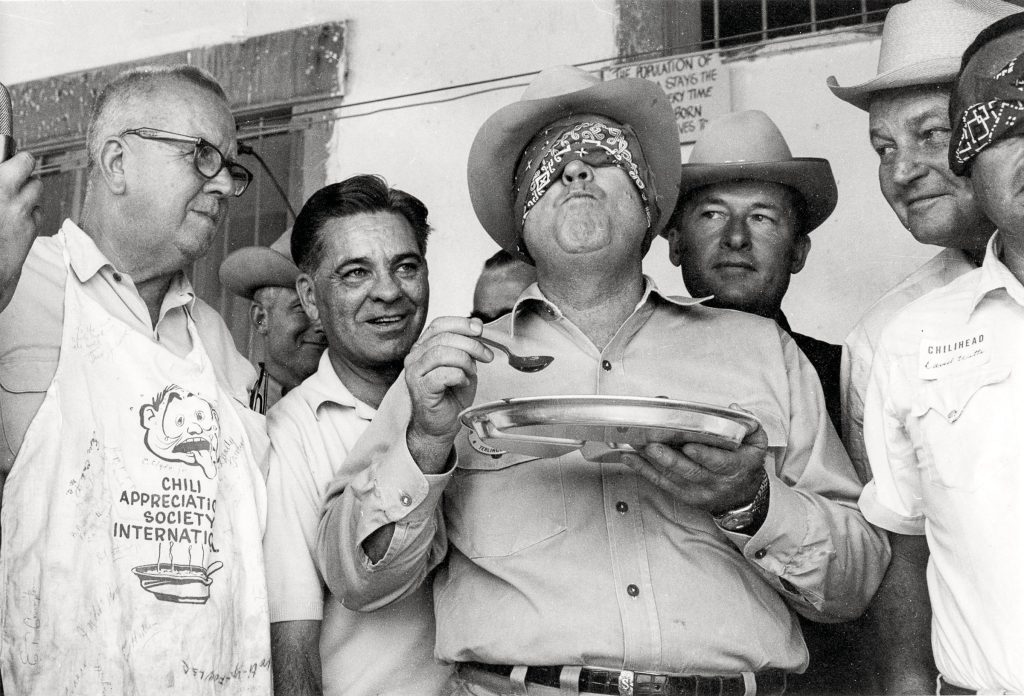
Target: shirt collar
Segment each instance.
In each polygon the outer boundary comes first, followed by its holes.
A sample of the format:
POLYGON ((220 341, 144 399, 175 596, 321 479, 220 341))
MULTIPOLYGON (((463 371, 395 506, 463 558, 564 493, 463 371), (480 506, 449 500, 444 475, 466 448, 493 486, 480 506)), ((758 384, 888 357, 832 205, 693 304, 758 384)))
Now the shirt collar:
MULTIPOLYGON (((112 273, 118 273, 116 269, 100 250, 93 239, 75 223, 69 219, 65 219, 60 231, 64 234, 71 267, 79 281, 84 284, 94 277, 105 267, 109 267, 112 273)), ((165 296, 161 312, 161 317, 171 309, 180 306, 186 306, 191 309, 196 297, 194 289, 184 272, 178 272, 172 280, 165 296)))
MULTIPOLYGON (((536 282, 526 288, 517 300, 511 312, 510 336, 515 336, 516 321, 520 315, 530 307, 535 308, 540 316, 548 320, 553 321, 564 317, 560 309, 544 296, 536 282)), ((652 295, 669 303, 682 307, 689 307, 703 303, 711 297, 697 298, 682 296, 670 296, 659 290, 654 280, 645 274, 644 279, 644 290, 641 298, 636 307, 638 309, 648 303, 652 295)))
POLYGON ((969 316, 978 306, 984 298, 990 294, 999 290, 1003 290, 1018 304, 1024 306, 1024 287, 1001 260, 1002 246, 998 230, 989 240, 984 259, 978 272, 978 281, 969 305, 969 316))
POLYGON ((316 372, 296 388, 318 419, 320 418, 320 407, 326 403, 332 403, 344 407, 354 409, 357 416, 365 420, 372 420, 376 412, 374 408, 362 402, 355 397, 339 378, 330 361, 329 348, 322 353, 316 372))

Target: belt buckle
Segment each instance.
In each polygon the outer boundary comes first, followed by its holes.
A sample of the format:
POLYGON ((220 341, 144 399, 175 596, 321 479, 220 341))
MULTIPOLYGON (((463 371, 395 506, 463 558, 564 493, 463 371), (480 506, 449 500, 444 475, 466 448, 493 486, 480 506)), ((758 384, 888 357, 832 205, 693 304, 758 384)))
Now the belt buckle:
POLYGON ((629 670, 623 670, 619 672, 618 679, 618 692, 619 696, 634 696, 634 672, 629 670))

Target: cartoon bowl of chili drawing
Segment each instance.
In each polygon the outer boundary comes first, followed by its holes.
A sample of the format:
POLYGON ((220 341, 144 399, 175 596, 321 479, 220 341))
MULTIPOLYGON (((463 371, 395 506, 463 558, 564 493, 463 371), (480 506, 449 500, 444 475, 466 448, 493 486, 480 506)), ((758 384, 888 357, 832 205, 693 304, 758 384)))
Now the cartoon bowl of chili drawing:
POLYGON ((222 561, 215 561, 208 567, 193 565, 181 565, 168 563, 148 564, 135 567, 131 571, 139 578, 142 589, 153 593, 158 600, 180 603, 204 604, 208 600, 213 573, 223 567, 222 561))

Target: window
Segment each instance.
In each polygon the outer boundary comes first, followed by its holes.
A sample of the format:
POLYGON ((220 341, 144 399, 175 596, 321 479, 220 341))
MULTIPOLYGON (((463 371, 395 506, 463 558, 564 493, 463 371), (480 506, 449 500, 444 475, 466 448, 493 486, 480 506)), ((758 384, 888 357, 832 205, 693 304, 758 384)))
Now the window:
POLYGON ((220 312, 231 331, 239 351, 255 362, 254 337, 248 316, 250 301, 231 294, 219 281, 219 266, 228 253, 245 246, 271 244, 292 222, 289 204, 297 211, 307 196, 324 184, 322 166, 333 122, 324 116, 340 103, 342 91, 339 79, 344 73, 345 22, 335 22, 255 37, 239 43, 215 46, 11 86, 19 146, 36 154, 44 187, 42 234, 55 234, 65 218, 80 220, 87 176, 85 133, 92 104, 99 91, 112 77, 133 65, 188 62, 209 69, 221 83, 233 107, 239 128, 239 140, 253 148, 266 164, 266 169, 254 156, 240 155, 238 159, 254 174, 254 180, 243 196, 230 201, 229 213, 209 253, 190 268, 189 275, 198 296, 220 312))
POLYGON ((848 26, 883 21, 888 9, 902 0, 700 0, 701 38, 703 48, 722 48, 759 42, 771 39, 848 26))

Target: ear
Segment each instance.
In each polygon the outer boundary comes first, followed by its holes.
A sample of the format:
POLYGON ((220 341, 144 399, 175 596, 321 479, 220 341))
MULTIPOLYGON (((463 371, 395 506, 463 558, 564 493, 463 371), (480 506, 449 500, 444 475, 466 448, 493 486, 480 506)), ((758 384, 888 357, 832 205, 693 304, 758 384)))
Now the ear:
POLYGON ((316 303, 315 286, 313 278, 308 274, 303 272, 299 274, 296 280, 296 289, 299 299, 304 311, 309 318, 311 322, 316 323, 320 321, 319 311, 316 303))
POLYGON ((250 307, 250 317, 251 321, 256 328, 257 334, 265 335, 269 332, 268 313, 264 307, 258 302, 253 302, 250 307))
POLYGON ((790 273, 795 274, 802 270, 804 266, 811 247, 811 242, 809 234, 799 233, 794 241, 792 255, 790 265, 790 273))
POLYGON ((680 250, 681 243, 679 230, 674 226, 667 227, 664 233, 669 245, 669 258, 672 264, 678 268, 681 264, 682 256, 680 250))
POLYGON ((117 137, 110 137, 101 146, 97 162, 97 167, 103 180, 110 192, 116 195, 124 194, 127 187, 125 172, 125 151, 122 140, 117 137))

